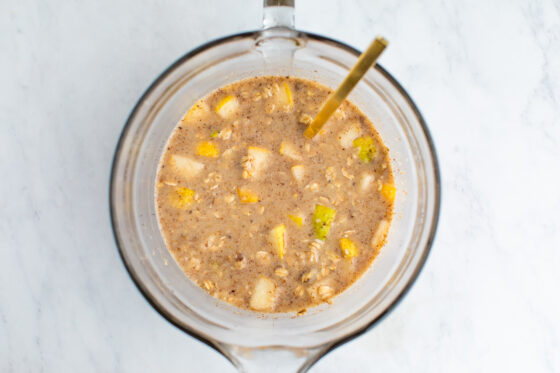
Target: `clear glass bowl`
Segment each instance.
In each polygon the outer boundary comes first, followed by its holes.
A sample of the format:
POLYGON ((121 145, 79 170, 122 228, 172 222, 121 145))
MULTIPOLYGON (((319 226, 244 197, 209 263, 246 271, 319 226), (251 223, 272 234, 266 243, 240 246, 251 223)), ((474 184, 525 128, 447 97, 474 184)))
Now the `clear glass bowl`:
POLYGON ((198 99, 219 87, 247 77, 262 75, 287 75, 310 79, 335 89, 356 61, 360 52, 335 40, 293 30, 293 2, 265 0, 263 30, 235 35, 211 42, 188 53, 167 69, 149 88, 137 103, 124 128, 115 154, 111 180, 110 203, 114 234, 124 263, 135 283, 151 305, 173 324, 224 354, 240 371, 304 371, 328 351, 369 329, 395 306, 416 279, 425 261, 434 237, 439 213, 440 183, 435 151, 424 120, 405 90, 379 65, 371 69, 349 97, 372 121, 390 150, 397 191, 394 217, 385 246, 370 268, 353 286, 335 298, 333 304, 313 308, 301 316, 290 314, 260 314, 236 308, 210 296, 187 278, 168 251, 159 230, 154 203, 155 181, 158 162, 171 133, 188 108, 198 99))

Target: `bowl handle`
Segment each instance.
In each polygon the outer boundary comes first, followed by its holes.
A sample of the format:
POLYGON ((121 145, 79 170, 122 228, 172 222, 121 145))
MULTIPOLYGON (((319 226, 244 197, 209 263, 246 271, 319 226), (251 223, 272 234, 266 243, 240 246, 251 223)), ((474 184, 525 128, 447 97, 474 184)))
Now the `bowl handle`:
POLYGON ((265 30, 273 28, 284 28, 293 30, 295 25, 294 16, 294 4, 295 0, 263 0, 263 29, 265 30))

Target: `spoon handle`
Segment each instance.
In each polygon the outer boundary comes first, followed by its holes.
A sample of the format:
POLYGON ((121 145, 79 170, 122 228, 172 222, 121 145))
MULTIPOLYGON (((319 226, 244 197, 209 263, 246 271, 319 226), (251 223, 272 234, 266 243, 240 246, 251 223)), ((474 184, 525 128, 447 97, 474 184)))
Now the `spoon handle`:
POLYGON ((388 43, 382 36, 377 36, 367 49, 366 51, 361 54, 358 60, 344 80, 334 93, 327 99, 314 119, 304 132, 304 136, 311 139, 317 134, 329 118, 348 95, 359 81, 367 72, 386 48, 388 43))

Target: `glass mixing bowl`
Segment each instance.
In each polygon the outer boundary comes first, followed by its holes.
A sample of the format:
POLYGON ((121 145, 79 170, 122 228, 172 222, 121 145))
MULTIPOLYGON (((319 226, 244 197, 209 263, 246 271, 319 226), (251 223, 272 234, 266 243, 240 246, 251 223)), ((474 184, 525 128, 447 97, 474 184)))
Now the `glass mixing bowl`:
POLYGON ((188 279, 168 251, 158 227, 154 199, 156 173, 159 160, 169 137, 178 122, 195 101, 221 86, 249 77, 263 75, 286 75, 310 79, 335 89, 358 59, 359 51, 341 43, 318 35, 296 31, 293 27, 293 0, 265 0, 263 29, 227 37, 206 44, 185 55, 167 69, 149 88, 137 103, 124 128, 115 155, 111 178, 110 203, 112 222, 117 244, 124 263, 136 285, 153 307, 173 324, 224 354, 240 371, 305 371, 328 351, 369 329, 395 306, 416 279, 425 261, 434 237, 439 212, 440 184, 436 155, 425 122, 411 99, 395 79, 379 64, 370 70, 348 97, 371 119, 390 151, 397 190, 394 216, 386 244, 372 265, 356 283, 334 299, 333 304, 312 308, 305 315, 285 314, 260 314, 236 308, 209 295, 188 279))

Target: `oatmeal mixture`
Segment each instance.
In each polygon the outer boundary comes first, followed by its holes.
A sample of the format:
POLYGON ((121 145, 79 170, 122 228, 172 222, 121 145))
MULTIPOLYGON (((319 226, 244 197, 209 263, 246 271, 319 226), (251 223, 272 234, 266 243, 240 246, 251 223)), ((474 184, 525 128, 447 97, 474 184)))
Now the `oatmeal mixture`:
POLYGON ((303 132, 331 91, 318 83, 300 78, 271 76, 250 78, 218 89, 196 103, 178 124, 162 157, 157 177, 156 200, 160 228, 169 250, 188 277, 211 295, 236 306, 261 312, 280 312, 301 311, 330 300, 352 284, 370 265, 383 245, 391 220, 395 190, 388 151, 372 124, 356 106, 346 100, 313 140, 304 139, 303 132))

